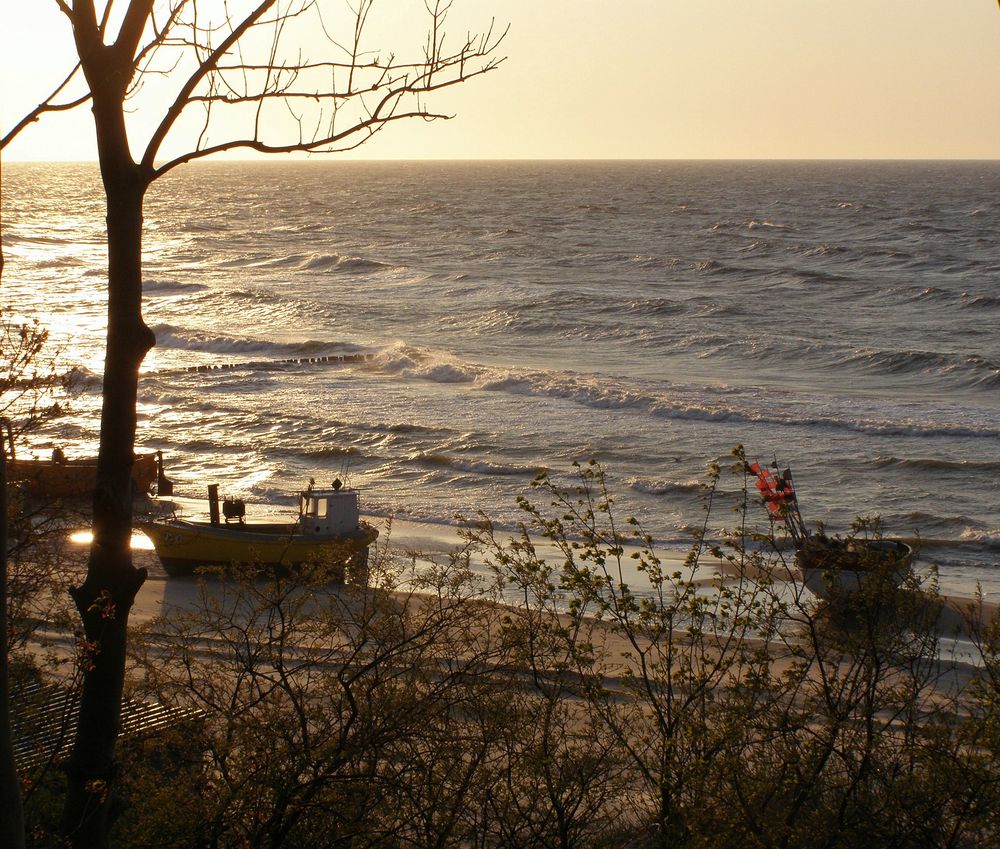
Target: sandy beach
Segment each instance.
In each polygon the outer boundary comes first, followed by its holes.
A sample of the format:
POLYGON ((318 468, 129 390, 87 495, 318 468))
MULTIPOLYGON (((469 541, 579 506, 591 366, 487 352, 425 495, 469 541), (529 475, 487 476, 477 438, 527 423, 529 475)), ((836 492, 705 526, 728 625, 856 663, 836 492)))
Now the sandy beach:
MULTIPOLYGON (((148 577, 136 599, 131 618, 132 624, 143 624, 160 615, 169 615, 170 610, 188 608, 197 603, 199 582, 197 578, 167 577, 146 537, 138 533, 133 539, 133 550, 136 564, 148 568, 148 577)), ((431 562, 445 562, 450 554, 466 546, 457 527, 394 519, 389 528, 381 523, 381 536, 377 545, 386 547, 400 562, 411 561, 415 570, 431 562)), ((981 619, 987 621, 1000 614, 1000 605, 991 601, 976 602, 971 592, 964 594, 942 592, 938 628, 943 648, 947 654, 959 657, 974 654, 969 638, 968 622, 981 619)), ((808 605, 812 595, 803 587, 795 569, 778 565, 768 579, 781 597, 808 605)), ((736 587, 741 576, 731 565, 705 555, 696 574, 696 581, 707 586, 715 584, 721 578, 729 586, 736 587)), ((683 569, 687 552, 676 550, 659 550, 658 554, 667 572, 683 569)), ((549 542, 537 541, 537 551, 555 564, 561 562, 561 554, 549 542)), ((649 585, 644 576, 633 569, 623 574, 627 583, 637 590, 649 585)), ((481 555, 472 559, 472 568, 485 577, 488 571, 481 555)), ((744 576, 752 581, 765 578, 751 570, 744 576)), ((626 555, 625 566, 631 569, 631 562, 626 555)))

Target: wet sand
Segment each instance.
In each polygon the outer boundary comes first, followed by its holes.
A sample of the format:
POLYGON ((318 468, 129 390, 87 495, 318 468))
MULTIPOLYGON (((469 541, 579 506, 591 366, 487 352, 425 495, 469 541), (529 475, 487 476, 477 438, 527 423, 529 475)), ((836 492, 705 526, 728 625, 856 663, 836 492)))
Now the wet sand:
MULTIPOLYGON (((189 608, 197 603, 199 582, 196 577, 184 578, 168 577, 142 535, 135 539, 135 561, 148 569, 149 577, 139 593, 132 614, 132 624, 141 624, 177 608, 189 608)), ((388 545, 393 554, 427 561, 434 560, 441 562, 464 544, 458 527, 394 520, 389 529, 382 523, 379 545, 388 545)), ((968 641, 970 637, 969 623, 988 621, 1000 614, 1000 605, 985 601, 978 604, 973 598, 961 595, 942 595, 943 605, 938 621, 938 629, 943 641, 968 641)), ((812 598, 799 581, 794 569, 778 566, 769 577, 752 573, 748 576, 750 580, 766 579, 774 582, 773 587, 789 599, 808 604, 812 598)), ((699 583, 710 584, 718 580, 716 574, 721 573, 732 583, 739 577, 733 567, 710 558, 703 558, 704 564, 696 574, 699 583)), ((682 570, 686 551, 657 551, 663 562, 666 571, 682 570)), ((553 545, 538 543, 538 552, 558 562, 561 557, 553 545)), ((633 587, 643 586, 646 580, 635 570, 622 576, 633 587)), ((627 569, 632 563, 626 558, 627 569)), ((509 535, 499 534, 501 540, 509 535)))

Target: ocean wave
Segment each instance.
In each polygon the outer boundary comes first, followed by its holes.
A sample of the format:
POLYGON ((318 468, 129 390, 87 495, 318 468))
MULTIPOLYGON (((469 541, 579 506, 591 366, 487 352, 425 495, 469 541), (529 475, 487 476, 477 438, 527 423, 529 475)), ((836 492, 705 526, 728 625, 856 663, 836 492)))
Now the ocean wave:
POLYGON ((870 349, 856 349, 839 357, 838 362, 842 365, 858 367, 882 373, 911 375, 928 374, 957 378, 962 384, 972 387, 991 387, 1000 385, 1000 366, 978 355, 966 354, 951 354, 918 350, 890 351, 870 349))
POLYGON ((651 315, 663 316, 676 314, 684 311, 684 306, 670 298, 645 298, 632 300, 620 306, 624 312, 646 316, 651 315))
POLYGON ((932 300, 953 299, 952 293, 938 287, 930 286, 919 290, 915 296, 918 300, 932 300))
POLYGON ((439 298, 457 301, 462 300, 473 301, 486 287, 482 284, 476 283, 471 281, 459 286, 457 285, 450 286, 440 292, 439 298))
MULTIPOLYGON (((915 527, 928 531, 912 538, 912 542, 921 551, 935 552, 927 558, 936 562, 941 560, 938 549, 947 549, 962 552, 1000 551, 1000 528, 990 527, 962 515, 950 516, 939 516, 921 511, 914 511, 906 515, 905 519, 915 527)), ((983 566, 982 561, 968 561, 968 565, 983 566)), ((955 564, 953 558, 949 556, 945 562, 955 564)))
POLYGON ((970 382, 972 386, 991 388, 1000 387, 1000 368, 993 363, 975 355, 969 355, 965 361, 965 365, 974 369, 977 372, 971 377, 970 382))
POLYGON ((11 232, 5 232, 3 235, 3 240, 6 245, 10 246, 22 244, 55 245, 65 245, 74 243, 76 239, 60 236, 47 236, 39 234, 19 234, 11 232))
POLYGON ((399 422, 395 423, 377 423, 373 426, 377 429, 390 433, 399 433, 403 434, 418 433, 438 433, 443 431, 443 428, 423 425, 419 425, 405 422, 399 422))
POLYGON ((585 203, 577 205, 576 209, 583 211, 590 212, 616 214, 620 213, 620 207, 614 203, 585 203))
POLYGON ((851 280, 852 278, 843 274, 823 270, 816 268, 785 267, 780 270, 781 274, 806 284, 813 283, 819 283, 823 284, 843 282, 851 280))
POLYGON ((379 460, 375 456, 366 454, 362 449, 352 445, 325 445, 315 448, 296 448, 277 446, 270 447, 267 451, 269 455, 293 457, 309 460, 338 459, 347 457, 354 458, 361 458, 367 460, 379 460))
POLYGON ((871 349, 855 349, 841 360, 846 365, 859 365, 888 373, 915 372, 923 372, 929 370, 943 370, 953 364, 952 359, 946 355, 928 351, 887 351, 871 349))
POLYGON ((836 419, 817 418, 815 419, 803 419, 799 424, 806 426, 818 426, 831 427, 883 437, 907 436, 920 437, 957 437, 995 439, 1000 438, 1000 428, 968 426, 953 424, 912 423, 870 420, 849 421, 836 419))
POLYGON ((968 293, 963 293, 962 298, 963 306, 970 308, 987 309, 992 309, 1000 307, 1000 296, 984 295, 969 296, 968 293))
POLYGON ((445 425, 427 425, 408 422, 368 421, 361 420, 349 421, 342 421, 329 418, 325 414, 316 421, 326 427, 342 428, 352 434, 355 440, 362 439, 370 444, 383 445, 387 437, 402 435, 433 435, 439 437, 443 435, 453 435, 454 431, 445 425))
POLYGON ((90 391, 102 389, 103 384, 103 375, 93 371, 81 365, 71 367, 58 378, 72 391, 90 391))
POLYGON ((164 295, 185 294, 197 292, 206 290, 208 288, 205 284, 186 282, 168 279, 155 279, 147 278, 143 280, 143 293, 146 295, 164 295))
POLYGON ((713 259, 709 259, 698 262, 694 264, 694 269, 699 272, 705 273, 720 274, 730 273, 738 270, 713 259))
POLYGON ((171 408, 175 411, 182 411, 186 413, 220 413, 220 407, 217 400, 198 400, 193 398, 187 393, 162 392, 147 388, 148 384, 144 381, 140 381, 139 399, 141 403, 171 408))
POLYGON ((579 309, 576 317, 564 311, 551 311, 541 308, 537 304, 492 310, 478 317, 467 316, 449 319, 448 324, 454 327, 460 326, 480 335, 490 334, 503 335, 512 333, 580 342, 592 348, 598 345, 627 343, 658 351, 666 340, 673 338, 675 331, 658 325, 663 316, 682 314, 686 309, 681 305, 673 305, 653 299, 647 309, 642 302, 609 302, 603 315, 598 309, 579 309), (612 312, 627 316, 629 320, 610 324, 605 317, 612 312))
MULTIPOLYGON (((747 338, 735 338, 729 335, 697 332, 688 335, 683 342, 689 350, 697 351, 696 356, 700 359, 710 359, 716 357, 727 357, 741 362, 752 361, 768 364, 813 358, 818 354, 822 357, 827 356, 827 346, 766 333, 747 338)), ((721 308, 716 311, 709 305, 697 314, 701 316, 719 316, 734 315, 739 317, 741 313, 721 308)))
MULTIPOLYGON (((157 347, 226 355, 254 355, 285 359, 330 356, 344 353, 345 347, 343 343, 309 340, 298 342, 281 342, 193 330, 186 330, 160 323, 152 328, 156 337, 157 347)), ((252 365, 267 365, 263 362, 252 365)), ((357 346, 346 346, 353 350, 357 346)))
POLYGON ((422 466, 434 468, 446 468, 459 471, 491 476, 533 476, 544 470, 537 466, 506 464, 500 464, 485 460, 469 460, 438 452, 426 451, 419 451, 409 456, 408 461, 422 466))
POLYGON ((985 529, 974 527, 967 527, 961 534, 961 539, 963 542, 972 543, 987 549, 1000 551, 1000 529, 985 529))
POLYGON ((388 264, 374 259, 343 255, 337 253, 319 254, 292 253, 281 256, 274 256, 256 253, 222 261, 218 264, 223 267, 245 267, 265 269, 287 269, 295 271, 317 271, 324 272, 357 274, 393 267, 388 264))
POLYGON ((886 295, 894 298, 899 297, 918 302, 939 302, 943 304, 958 304, 961 308, 974 309, 994 309, 1000 306, 1000 297, 989 294, 972 295, 967 291, 957 291, 935 286, 919 287, 905 286, 903 287, 891 287, 884 291, 886 295))
POLYGON ((226 231, 230 229, 228 223, 217 219, 213 220, 201 216, 185 222, 185 229, 190 232, 195 232, 214 233, 226 231))
POLYGON ((500 333, 510 330, 519 325, 524 326, 527 322, 515 311, 504 309, 492 309, 485 313, 476 320, 472 327, 477 334, 500 333))
POLYGON ((779 231, 796 232, 797 228, 791 225, 780 224, 765 220, 761 220, 753 219, 745 226, 750 230, 762 229, 779 231))
POLYGON ((883 419, 853 414, 847 409, 839 413, 827 413, 819 400, 815 405, 770 403, 765 409, 735 405, 739 398, 730 394, 721 396, 690 387, 683 392, 689 398, 679 397, 672 388, 656 392, 630 387, 613 378, 568 372, 485 366, 460 361, 448 354, 402 346, 394 346, 378 352, 365 366, 403 377, 441 383, 467 384, 479 390, 529 396, 561 399, 594 409, 641 411, 654 418, 721 423, 777 425, 801 428, 821 428, 884 436, 945 436, 979 438, 1000 438, 1000 429, 986 424, 979 426, 963 423, 883 419))
POLYGON ((297 258, 277 257, 263 253, 247 253, 227 258, 221 258, 214 261, 215 266, 222 269, 235 268, 281 268, 288 267, 295 262, 297 258))
POLYGON ((638 492, 645 494, 661 496, 688 496, 694 494, 701 494, 705 492, 705 483, 696 479, 682 482, 662 480, 650 480, 639 478, 630 478, 625 481, 628 487, 638 492))
POLYGON ((412 378, 417 378, 436 383, 470 383, 475 381, 482 371, 480 367, 473 366, 449 359, 423 355, 396 348, 391 348, 375 354, 374 364, 384 372, 412 378))
POLYGON ((217 437, 211 438, 197 438, 177 441, 175 450, 178 455, 210 454, 214 456, 221 454, 239 454, 245 451, 245 447, 241 445, 226 444, 217 437))
POLYGON ((305 233, 310 233, 323 232, 329 228, 325 222, 318 220, 312 220, 298 223, 288 223, 276 225, 270 228, 270 232, 277 234, 286 234, 297 235, 305 233))
POLYGON ((1000 460, 984 460, 980 461, 968 460, 953 460, 929 457, 902 458, 894 456, 877 456, 872 462, 876 468, 896 467, 924 472, 931 471, 1000 471, 1000 460))
MULTIPOLYGON (((703 297, 699 296, 687 300, 684 308, 690 309, 690 319, 720 318, 725 317, 742 318, 746 317, 746 309, 744 305, 711 300, 706 301, 703 297)), ((735 344, 739 344, 738 340, 735 344)))
POLYGON ((316 271, 331 271, 349 273, 362 273, 391 267, 389 264, 368 258, 346 256, 334 253, 335 254, 318 254, 307 258, 298 263, 297 267, 303 270, 316 271))
POLYGON ((821 244, 809 247, 803 246, 792 249, 794 252, 799 253, 804 256, 812 257, 817 256, 836 256, 848 254, 851 252, 848 248, 838 245, 821 244))
POLYGON ((284 312, 294 312, 298 309, 310 308, 306 302, 290 300, 284 295, 265 290, 244 288, 235 288, 225 292, 225 298, 230 309, 234 300, 241 300, 247 302, 251 307, 259 305, 268 306, 274 305, 284 312))
POLYGON ((641 254, 636 254, 623 257, 623 263, 641 268, 648 268, 659 269, 672 267, 672 260, 657 256, 641 254))

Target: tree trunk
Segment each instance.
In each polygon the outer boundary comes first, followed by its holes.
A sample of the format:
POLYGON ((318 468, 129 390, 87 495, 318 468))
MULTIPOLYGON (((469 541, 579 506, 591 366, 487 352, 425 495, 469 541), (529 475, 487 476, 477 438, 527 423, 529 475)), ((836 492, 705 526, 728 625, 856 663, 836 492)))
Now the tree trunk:
MULTIPOLYGON (((148 182, 120 146, 101 146, 101 165, 106 191, 109 262, 108 323, 100 444, 93 507, 93 539, 85 582, 70 591, 84 624, 79 652, 84 674, 77 734, 68 767, 68 790, 63 816, 63 832, 75 847, 107 847, 109 829, 118 812, 114 794, 115 772, 114 749, 120 723, 120 705, 124 683, 128 616, 136 595, 146 577, 146 570, 134 568, 131 551, 132 497, 131 471, 134 458, 138 369, 155 339, 142 320, 141 243, 143 199, 148 182)), ((100 132, 102 117, 95 97, 95 115, 100 132)))

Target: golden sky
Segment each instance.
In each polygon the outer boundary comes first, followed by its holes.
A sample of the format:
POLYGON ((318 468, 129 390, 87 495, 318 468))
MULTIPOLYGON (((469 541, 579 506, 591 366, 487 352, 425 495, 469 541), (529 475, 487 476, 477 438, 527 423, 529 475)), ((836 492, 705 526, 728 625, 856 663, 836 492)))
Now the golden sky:
MULTIPOLYGON (((453 121, 396 125, 350 156, 394 159, 547 158, 1000 158, 1000 13, 994 0, 557 0, 456 0, 451 27, 457 34, 495 18, 512 26, 503 50, 509 59, 500 69, 438 99, 437 106, 458 116, 453 121)), ((70 65, 72 48, 68 26, 51 0, 0 0, 0 90, 4 130, 35 104, 70 65)), ((52 116, 35 125, 4 152, 4 159, 94 159, 90 112, 85 108, 70 116, 52 116)), ((384 0, 391 17, 381 27, 405 34, 412 26, 409 8, 422 9, 422 0, 384 0)), ((138 109, 149 118, 163 106, 150 95, 138 109)))

